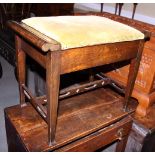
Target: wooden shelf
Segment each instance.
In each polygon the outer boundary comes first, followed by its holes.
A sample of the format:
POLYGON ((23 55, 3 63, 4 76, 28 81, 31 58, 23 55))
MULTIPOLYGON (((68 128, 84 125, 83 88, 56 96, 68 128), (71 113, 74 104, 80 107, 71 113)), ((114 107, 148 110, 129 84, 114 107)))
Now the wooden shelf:
POLYGON ((121 96, 115 92, 108 88, 98 88, 98 89, 72 97, 64 99, 65 100, 60 101, 58 111, 58 118, 56 130, 56 134, 55 143, 51 146, 48 145, 48 127, 46 123, 30 104, 22 108, 18 105, 13 107, 5 108, 5 112, 13 123, 23 142, 28 150, 29 151, 45 151, 49 149, 52 150, 56 149, 69 143, 79 139, 94 132, 104 128, 111 124, 119 121, 123 118, 132 113, 135 109, 137 101, 131 100, 129 106, 129 111, 124 113, 123 106, 123 101, 124 97, 121 96))

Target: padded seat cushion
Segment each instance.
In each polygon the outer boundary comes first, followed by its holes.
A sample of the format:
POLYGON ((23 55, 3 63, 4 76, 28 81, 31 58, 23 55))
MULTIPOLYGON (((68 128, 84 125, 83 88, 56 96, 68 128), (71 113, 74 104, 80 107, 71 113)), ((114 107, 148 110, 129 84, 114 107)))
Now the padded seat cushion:
POLYGON ((110 43, 129 41, 137 40, 142 39, 144 38, 144 34, 137 30, 124 24, 114 21, 104 17, 94 16, 57 16, 53 17, 34 17, 22 20, 23 23, 32 28, 36 30, 50 38, 54 39, 55 40, 61 44, 61 49, 63 50, 73 48, 88 46, 101 44, 110 43))

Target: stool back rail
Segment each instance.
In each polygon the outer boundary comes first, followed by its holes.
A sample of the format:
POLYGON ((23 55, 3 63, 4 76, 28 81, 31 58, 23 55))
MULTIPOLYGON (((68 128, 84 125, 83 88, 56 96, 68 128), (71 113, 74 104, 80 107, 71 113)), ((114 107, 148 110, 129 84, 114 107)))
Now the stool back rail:
POLYGON ((124 110, 127 111, 128 103, 129 99, 131 95, 138 70, 142 53, 144 42, 144 40, 126 41, 127 42, 112 43, 89 46, 64 50, 61 50, 60 44, 55 41, 51 39, 51 43, 44 40, 30 32, 22 26, 22 24, 10 21, 9 20, 8 26, 15 31, 16 35, 16 52, 18 73, 21 107, 25 105, 25 95, 32 100, 32 104, 36 109, 43 117, 47 115, 46 121, 48 125, 48 137, 49 145, 55 145, 55 136, 57 121, 58 114, 57 113, 59 99, 59 95, 60 75, 77 71, 103 65, 121 61, 126 60, 131 60, 131 62, 127 85, 125 92, 124 106, 124 110), (46 69, 46 75, 47 97, 47 114, 41 105, 39 106, 35 104, 34 99, 31 95, 27 90, 25 86, 25 56, 26 54, 33 58, 36 61, 44 68, 46 69), (75 61, 77 57, 79 61, 75 61))

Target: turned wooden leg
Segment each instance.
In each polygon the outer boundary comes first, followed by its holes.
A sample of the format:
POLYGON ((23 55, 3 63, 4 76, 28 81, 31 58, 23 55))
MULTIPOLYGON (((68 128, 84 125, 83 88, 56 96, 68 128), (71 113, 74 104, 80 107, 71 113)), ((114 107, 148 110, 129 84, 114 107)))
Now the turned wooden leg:
POLYGON ((26 66, 25 61, 25 53, 21 48, 21 38, 20 40, 19 36, 17 36, 15 37, 16 53, 17 69, 17 74, 19 86, 20 102, 20 103, 22 107, 25 103, 25 98, 24 91, 23 91, 22 87, 23 83, 25 85, 26 78, 24 77, 26 76, 25 71, 26 68, 25 64, 26 66))
POLYGON ((134 86, 138 71, 139 67, 142 54, 144 43, 144 41, 140 41, 139 47, 137 55, 137 57, 131 60, 129 71, 128 79, 126 88, 128 88, 125 90, 125 94, 124 107, 125 112, 127 109, 129 99, 133 90, 134 86))
POLYGON ((56 128, 57 120, 57 114, 58 102, 59 92, 60 74, 60 66, 59 51, 55 52, 49 52, 47 55, 46 73, 46 77, 47 91, 47 115, 48 131, 48 135, 49 145, 52 145, 54 143, 55 137, 56 128))
POLYGON ((128 138, 128 135, 124 137, 122 137, 122 139, 117 142, 116 149, 115 151, 118 152, 124 152, 125 150, 128 138))

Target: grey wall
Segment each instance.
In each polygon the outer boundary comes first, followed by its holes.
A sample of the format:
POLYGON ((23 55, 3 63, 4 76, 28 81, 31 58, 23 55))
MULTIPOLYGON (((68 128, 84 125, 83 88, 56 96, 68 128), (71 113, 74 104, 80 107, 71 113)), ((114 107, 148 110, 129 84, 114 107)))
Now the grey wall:
MULTIPOLYGON (((155 3, 138 3, 135 15, 135 16, 134 20, 135 19, 149 23, 155 25, 155 3)), ((100 11, 100 5, 101 7, 100 3, 76 3, 75 6, 75 8, 81 9, 87 11, 100 11)), ((124 3, 124 6, 123 4, 121 15, 127 17, 131 18, 132 16, 133 3, 124 3)), ((104 3, 103 11, 110 12, 110 13, 114 13, 115 11, 115 3, 104 3)))

